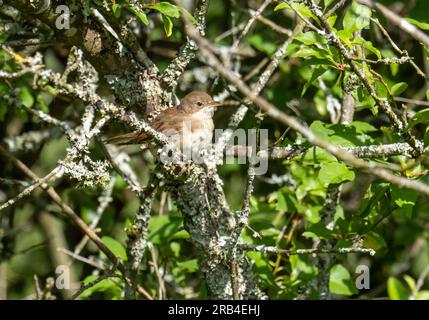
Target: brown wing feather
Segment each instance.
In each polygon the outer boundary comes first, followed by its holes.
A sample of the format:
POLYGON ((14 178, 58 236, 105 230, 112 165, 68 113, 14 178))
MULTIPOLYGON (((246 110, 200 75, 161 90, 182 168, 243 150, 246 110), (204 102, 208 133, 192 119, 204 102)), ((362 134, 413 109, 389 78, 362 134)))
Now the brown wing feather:
MULTIPOLYGON (((175 128, 180 125, 183 119, 182 112, 175 109, 167 109, 162 112, 155 118, 151 124, 151 127, 155 130, 159 132, 164 132, 170 129, 175 128)), ((145 133, 136 132, 132 132, 113 137, 106 140, 107 143, 112 144, 116 144, 120 145, 127 144, 139 144, 144 142, 150 137, 145 133)))
POLYGON ((124 134, 113 137, 110 138, 106 140, 106 143, 111 144, 123 145, 126 144, 139 144, 143 142, 148 138, 146 134, 144 133, 135 132, 131 132, 131 133, 124 134))

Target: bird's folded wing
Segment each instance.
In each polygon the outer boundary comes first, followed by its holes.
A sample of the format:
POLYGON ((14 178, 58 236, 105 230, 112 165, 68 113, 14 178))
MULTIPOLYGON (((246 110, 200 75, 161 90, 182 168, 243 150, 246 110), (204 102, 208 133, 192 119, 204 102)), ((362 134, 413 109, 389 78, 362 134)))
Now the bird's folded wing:
POLYGON ((109 144, 125 145, 128 144, 141 144, 146 141, 148 137, 146 133, 132 132, 130 133, 124 134, 109 138, 105 142, 109 144))
MULTIPOLYGON (((182 111, 175 109, 171 108, 165 110, 161 112, 155 120, 151 123, 151 127, 155 130, 169 136, 180 134, 186 116, 182 111)), ((132 132, 107 139, 105 143, 114 144, 140 144, 148 140, 149 136, 143 132, 132 132)))

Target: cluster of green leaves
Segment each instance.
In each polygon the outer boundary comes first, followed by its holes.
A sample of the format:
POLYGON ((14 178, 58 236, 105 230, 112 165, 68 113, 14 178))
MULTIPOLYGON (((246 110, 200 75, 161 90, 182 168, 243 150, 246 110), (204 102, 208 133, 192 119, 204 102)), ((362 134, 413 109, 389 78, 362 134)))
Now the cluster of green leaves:
POLYGON ((127 10, 134 14, 143 24, 148 25, 149 23, 147 12, 153 10, 160 13, 162 17, 163 24, 166 36, 169 37, 172 35, 173 27, 173 19, 178 19, 182 13, 186 14, 187 18, 195 23, 195 20, 192 15, 183 8, 179 8, 179 7, 169 2, 164 1, 160 2, 153 2, 153 4, 148 4, 144 3, 139 6, 132 2, 124 0, 113 1, 111 8, 115 15, 119 18, 123 9, 127 10))
POLYGON ((406 286, 399 280, 395 277, 389 277, 387 284, 387 288, 390 300, 406 300, 410 299, 423 300, 429 300, 429 290, 418 290, 415 279, 408 275, 405 275, 403 278, 407 285, 406 286))
MULTIPOLYGON (((3 99, 0 99, 0 122, 4 121, 9 108, 8 107, 9 101, 14 101, 19 106, 30 108, 35 104, 35 97, 33 96, 33 92, 26 79, 18 78, 19 79, 7 80, 0 79, 0 95, 3 99)), ((16 61, 4 50, 0 49, 0 69, 6 72, 12 73, 20 69, 17 65, 16 61)), ((15 114, 25 121, 27 117, 25 112, 16 110, 15 114)), ((7 37, 1 37, 0 43, 6 41, 7 37)), ((16 59, 21 59, 17 55, 16 59)), ((37 99, 41 99, 39 95, 37 99)))
MULTIPOLYGON (((347 83, 350 73, 349 69, 337 48, 329 42, 327 38, 315 31, 311 30, 295 36, 293 44, 288 47, 287 56, 291 58, 306 58, 300 70, 301 75, 306 81, 302 90, 301 95, 305 94, 308 88, 312 85, 319 89, 314 99, 318 112, 322 115, 326 115, 326 90, 321 89, 316 80, 320 78, 326 82, 334 95, 341 96, 343 86, 347 83)), ((369 28, 372 11, 367 7, 353 2, 339 24, 336 13, 329 17, 328 21, 336 34, 343 42, 349 50, 353 50, 358 65, 363 69, 370 84, 374 86, 379 97, 386 100, 403 93, 408 87, 407 82, 396 82, 392 79, 380 76, 370 65, 358 60, 372 59, 376 60, 395 57, 394 51, 390 48, 379 49, 374 44, 363 37, 363 33, 369 28)), ((353 95, 360 108, 370 108, 374 115, 377 115, 378 109, 374 100, 363 86, 359 86, 354 90, 353 95)), ((275 11, 286 9, 299 12, 303 17, 319 21, 303 3, 297 3, 291 6, 283 2, 276 6, 275 11)), ((398 72, 398 64, 390 64, 391 75, 395 76, 398 72)))
MULTIPOLYGON (((289 172, 296 184, 291 187, 283 187, 272 191, 268 197, 253 198, 250 222, 253 228, 259 231, 261 239, 254 238, 250 232, 244 238, 251 243, 269 245, 291 249, 310 248, 315 239, 332 243, 338 248, 352 246, 356 239, 361 239, 363 247, 375 249, 377 253, 371 265, 371 289, 374 282, 382 281, 391 299, 406 299, 412 296, 417 299, 427 299, 427 291, 416 292, 415 280, 408 274, 404 278, 409 287, 404 287, 395 275, 394 267, 375 272, 376 265, 385 268, 384 264, 393 259, 389 251, 396 251, 422 237, 425 244, 412 269, 408 272, 415 272, 414 279, 422 272, 429 255, 424 251, 428 248, 427 234, 419 224, 427 220, 426 206, 417 192, 401 188, 395 185, 377 180, 372 181, 323 150, 306 144, 304 139, 298 138, 303 147, 309 147, 304 154, 284 162, 280 172, 289 172), (328 229, 322 221, 324 206, 329 189, 342 185, 342 201, 337 205, 333 214, 333 225, 328 229), (299 227, 294 226, 294 220, 299 221, 299 227)), ((311 122, 310 128, 315 135, 337 146, 352 147, 397 142, 402 141, 393 129, 373 116, 380 116, 377 104, 360 82, 353 89, 352 94, 357 104, 356 120, 349 125, 331 124, 314 119, 326 118, 328 111, 329 95, 341 101, 352 72, 338 50, 327 38, 312 29, 296 35, 284 58, 300 61, 279 66, 286 75, 279 85, 268 89, 267 95, 280 105, 284 103, 284 99, 311 99, 317 113, 301 107, 299 111, 311 122), (288 81, 286 77, 293 77, 294 82, 288 81)), ((403 70, 408 68, 396 64, 378 65, 363 62, 364 59, 378 60, 397 56, 388 43, 373 37, 369 19, 375 15, 368 7, 352 2, 343 16, 332 15, 328 20, 334 31, 356 58, 356 64, 363 70, 370 84, 374 86, 379 98, 392 101, 394 97, 410 94, 409 82, 403 78, 403 70)), ((296 298, 304 287, 308 287, 321 274, 311 257, 302 255, 291 256, 286 258, 279 255, 266 255, 259 253, 248 253, 255 262, 255 271, 261 278, 265 289, 269 290, 270 297, 296 298)), ((337 262, 330 269, 330 292, 337 295, 352 296, 359 293, 354 283, 355 269, 360 263, 368 264, 354 255, 338 255, 333 256, 337 262)), ((248 37, 247 42, 263 54, 271 56, 277 47, 275 41, 260 32, 248 37)), ((420 178, 427 183, 426 174, 427 160, 417 164, 401 155, 393 160, 410 169, 403 171, 410 178, 420 178)), ((429 137, 427 133, 428 109, 422 109, 409 119, 409 128, 414 128, 416 134, 423 127, 425 145, 429 144, 429 137)), ((318 26, 318 20, 303 3, 282 2, 277 5, 273 12, 284 10, 297 11, 318 26)), ((407 19, 425 31, 426 24, 417 20, 407 19)), ((387 159, 376 159, 374 163, 385 164, 387 159)), ((334 1, 324 1, 325 8, 329 7, 334 1)), ((423 61, 429 58, 426 49, 423 61)), ((314 292, 312 297, 317 298, 319 293, 314 292)), ((429 90, 425 96, 429 102, 429 90)), ((420 78, 418 85, 425 82, 420 78)))

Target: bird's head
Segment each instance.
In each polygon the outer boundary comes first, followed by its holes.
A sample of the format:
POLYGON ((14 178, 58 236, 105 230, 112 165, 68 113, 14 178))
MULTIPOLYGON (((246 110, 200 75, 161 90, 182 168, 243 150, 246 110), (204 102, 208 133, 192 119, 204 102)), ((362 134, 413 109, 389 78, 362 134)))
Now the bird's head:
POLYGON ((206 108, 209 111, 213 111, 215 107, 220 106, 222 103, 214 101, 210 95, 202 91, 193 91, 183 97, 180 103, 179 108, 185 112, 190 113, 194 113, 202 110, 206 108))

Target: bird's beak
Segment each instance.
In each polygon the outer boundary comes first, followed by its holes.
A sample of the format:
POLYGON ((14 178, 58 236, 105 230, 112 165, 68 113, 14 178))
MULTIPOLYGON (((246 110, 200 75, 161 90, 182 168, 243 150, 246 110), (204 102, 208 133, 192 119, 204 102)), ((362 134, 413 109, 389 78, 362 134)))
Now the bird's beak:
POLYGON ((206 105, 206 107, 216 107, 223 106, 223 103, 215 101, 212 102, 206 105))

